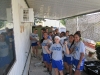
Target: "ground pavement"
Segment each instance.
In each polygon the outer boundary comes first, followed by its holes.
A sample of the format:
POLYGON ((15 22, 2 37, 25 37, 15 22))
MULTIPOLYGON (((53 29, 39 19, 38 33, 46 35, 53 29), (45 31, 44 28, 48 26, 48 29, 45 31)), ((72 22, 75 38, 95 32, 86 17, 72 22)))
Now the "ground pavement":
MULTIPOLYGON (((41 58, 40 55, 41 56, 39 51, 39 56, 38 58, 31 57, 31 62, 29 71, 29 75, 49 75, 49 73, 47 72, 43 72, 47 69, 43 67, 42 59, 39 58, 41 58)), ((52 75, 55 75, 54 70, 53 68, 52 75)), ((82 74, 82 75, 86 75, 83 71, 82 74)))

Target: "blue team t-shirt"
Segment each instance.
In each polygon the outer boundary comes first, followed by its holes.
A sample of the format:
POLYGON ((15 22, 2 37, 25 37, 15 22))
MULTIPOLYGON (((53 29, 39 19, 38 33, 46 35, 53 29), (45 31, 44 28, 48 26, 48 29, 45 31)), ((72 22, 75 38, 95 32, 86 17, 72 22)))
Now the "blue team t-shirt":
MULTIPOLYGON (((70 48, 70 49, 74 49, 74 43, 72 46, 70 45, 72 44, 68 41, 67 47, 70 48), (71 46, 71 47, 71 48, 69 47, 71 46)), ((67 57, 72 57, 73 56, 73 52, 72 54, 66 54, 64 51, 64 55, 67 57)), ((66 46, 64 44, 63 46, 63 50, 66 50, 66 46)))
POLYGON ((0 42, 0 57, 3 57, 8 56, 9 52, 9 48, 6 42, 0 42))
MULTIPOLYGON (((38 34, 31 33, 30 37, 31 36, 33 38, 37 38, 38 36, 38 34)), ((36 40, 32 40, 31 43, 36 43, 37 41, 36 40)))
POLYGON ((75 50, 74 54, 73 54, 75 59, 79 60, 80 58, 80 54, 83 53, 85 54, 85 46, 83 42, 81 41, 77 43, 75 43, 75 45, 74 52, 75 50))
POLYGON ((52 59, 55 60, 62 60, 62 53, 63 49, 61 45, 62 44, 58 44, 54 43, 56 44, 52 44, 49 50, 52 52, 52 59))
POLYGON ((45 49, 44 47, 47 46, 51 46, 52 45, 52 41, 49 39, 45 40, 44 39, 41 45, 42 45, 43 54, 48 54, 45 49))

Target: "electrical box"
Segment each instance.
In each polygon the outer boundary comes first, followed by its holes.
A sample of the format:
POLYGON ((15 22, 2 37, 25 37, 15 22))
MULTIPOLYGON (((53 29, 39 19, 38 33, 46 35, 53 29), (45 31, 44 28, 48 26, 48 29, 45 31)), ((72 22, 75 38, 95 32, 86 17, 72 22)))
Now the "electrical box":
POLYGON ((33 8, 24 8, 26 9, 21 9, 21 22, 34 22, 34 15, 33 8))

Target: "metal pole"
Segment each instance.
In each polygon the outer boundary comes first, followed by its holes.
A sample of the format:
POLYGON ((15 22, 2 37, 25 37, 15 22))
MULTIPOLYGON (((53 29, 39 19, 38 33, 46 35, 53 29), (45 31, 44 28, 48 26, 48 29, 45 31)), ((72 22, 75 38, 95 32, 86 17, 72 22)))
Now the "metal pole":
POLYGON ((79 29, 78 20, 78 16, 77 19, 77 26, 76 30, 78 31, 79 29))
POLYGON ((59 32, 60 30, 60 20, 59 22, 59 32))

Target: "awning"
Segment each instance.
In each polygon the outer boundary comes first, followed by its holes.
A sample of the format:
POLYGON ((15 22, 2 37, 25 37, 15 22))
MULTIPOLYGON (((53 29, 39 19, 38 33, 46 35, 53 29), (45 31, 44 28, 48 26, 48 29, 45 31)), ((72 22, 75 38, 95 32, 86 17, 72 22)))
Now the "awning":
POLYGON ((56 19, 67 18, 65 17, 70 17, 83 14, 96 12, 100 10, 100 0, 25 0, 29 6, 29 7, 34 9, 35 15, 35 17, 42 18, 56 19))

